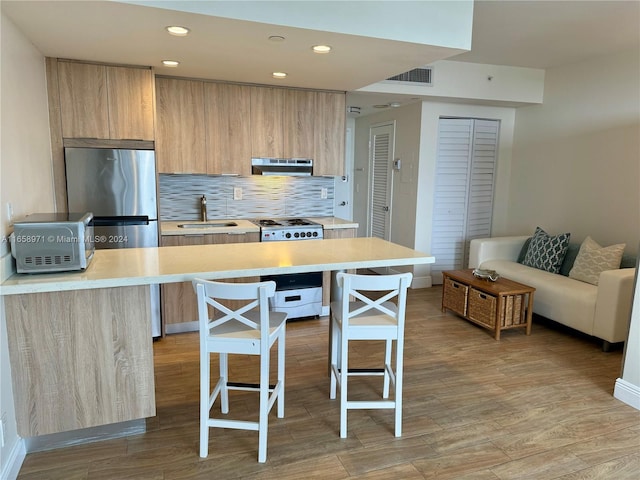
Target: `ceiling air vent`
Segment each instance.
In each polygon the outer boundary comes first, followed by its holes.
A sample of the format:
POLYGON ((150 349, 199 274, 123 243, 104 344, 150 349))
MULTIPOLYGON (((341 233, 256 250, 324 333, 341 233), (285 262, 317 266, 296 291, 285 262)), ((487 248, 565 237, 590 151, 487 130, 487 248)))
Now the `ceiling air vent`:
POLYGON ((401 82, 407 82, 413 84, 432 85, 432 69, 430 66, 425 68, 417 68, 401 74, 386 79, 390 81, 401 82))

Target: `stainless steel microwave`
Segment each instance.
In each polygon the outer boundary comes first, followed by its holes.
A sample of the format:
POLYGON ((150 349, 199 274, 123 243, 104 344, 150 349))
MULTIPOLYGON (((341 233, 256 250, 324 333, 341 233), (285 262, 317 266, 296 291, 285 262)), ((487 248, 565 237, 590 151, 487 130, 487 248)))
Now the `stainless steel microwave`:
POLYGON ((90 213, 40 213, 27 216, 23 219, 14 223, 14 230, 10 237, 11 251, 16 261, 16 272, 21 273, 39 273, 83 270, 87 268, 93 256, 95 249, 92 220, 94 215, 90 213))

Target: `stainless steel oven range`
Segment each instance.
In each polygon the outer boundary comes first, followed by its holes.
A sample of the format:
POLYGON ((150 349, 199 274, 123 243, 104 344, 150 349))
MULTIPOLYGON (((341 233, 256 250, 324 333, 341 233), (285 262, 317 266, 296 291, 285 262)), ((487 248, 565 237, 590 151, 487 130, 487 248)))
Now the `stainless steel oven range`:
MULTIPOLYGON (((311 273, 289 274, 270 276, 264 276, 260 279, 264 281, 271 280, 276 281, 276 294, 270 301, 271 310, 288 313, 288 319, 316 317, 322 314, 322 272, 309 272, 311 273)), ((253 222, 261 227, 261 242, 282 241, 299 241, 319 239, 323 238, 323 226, 307 219, 295 218, 280 218, 276 219, 260 219, 253 222)))

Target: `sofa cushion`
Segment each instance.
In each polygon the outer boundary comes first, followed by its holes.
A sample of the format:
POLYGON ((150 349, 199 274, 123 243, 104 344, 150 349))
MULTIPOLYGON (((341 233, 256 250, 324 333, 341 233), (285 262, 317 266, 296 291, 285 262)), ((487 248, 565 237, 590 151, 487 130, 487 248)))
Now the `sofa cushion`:
POLYGON ((619 268, 626 244, 619 244, 606 247, 602 247, 589 236, 583 242, 573 265, 568 277, 588 283, 598 285, 600 273, 606 270, 611 270, 619 268))
POLYGON ((569 245, 570 233, 565 233, 560 235, 552 236, 548 234, 540 227, 537 226, 522 264, 531 267, 554 273, 559 273, 561 266, 566 254, 569 245))
POLYGON ((573 267, 576 258, 579 252, 581 245, 576 243, 570 243, 567 250, 566 254, 559 271, 560 275, 569 276, 569 273, 573 267))

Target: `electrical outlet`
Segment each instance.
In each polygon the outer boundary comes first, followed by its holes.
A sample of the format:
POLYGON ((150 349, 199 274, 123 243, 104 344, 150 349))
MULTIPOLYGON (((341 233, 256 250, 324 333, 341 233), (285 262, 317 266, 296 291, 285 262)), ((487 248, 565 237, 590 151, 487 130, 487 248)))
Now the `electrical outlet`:
POLYGON ((322 187, 321 190, 321 199, 327 199, 328 197, 328 189, 326 187, 322 187))
POLYGON ((242 192, 242 188, 240 187, 234 187, 233 190, 233 196, 234 200, 242 200, 243 193, 242 192))

